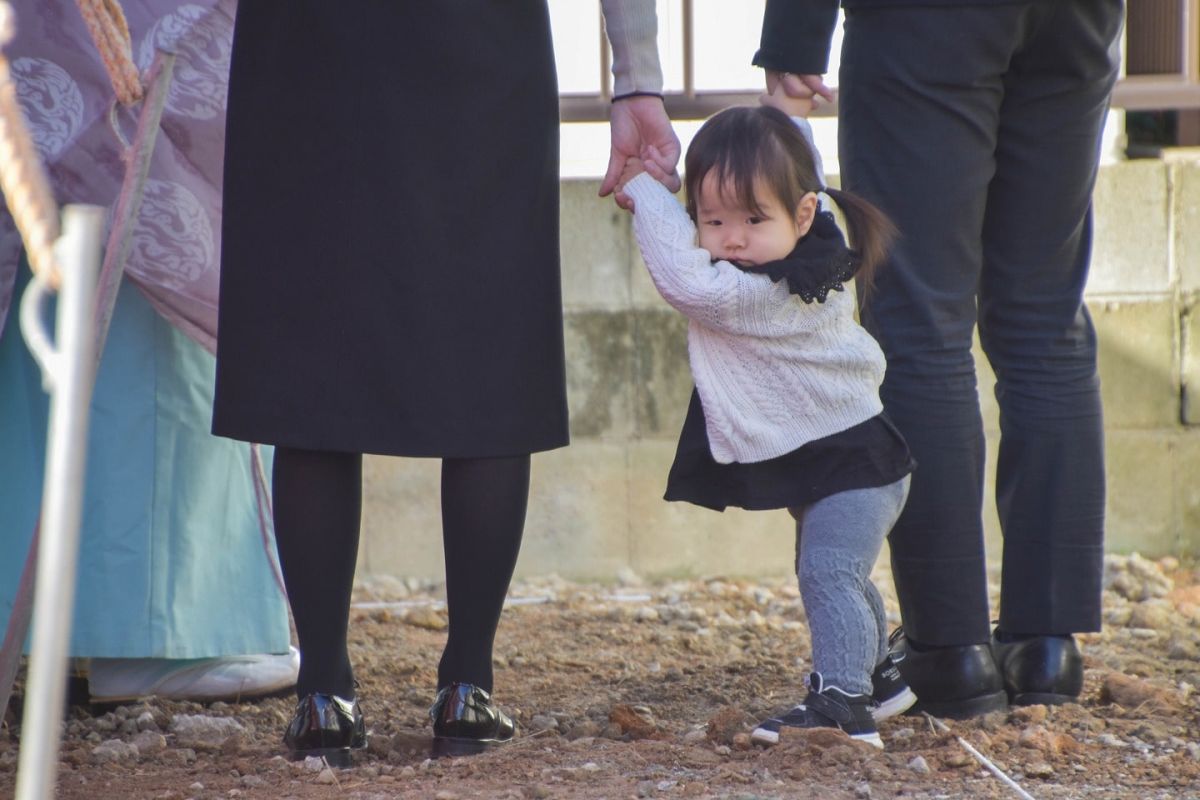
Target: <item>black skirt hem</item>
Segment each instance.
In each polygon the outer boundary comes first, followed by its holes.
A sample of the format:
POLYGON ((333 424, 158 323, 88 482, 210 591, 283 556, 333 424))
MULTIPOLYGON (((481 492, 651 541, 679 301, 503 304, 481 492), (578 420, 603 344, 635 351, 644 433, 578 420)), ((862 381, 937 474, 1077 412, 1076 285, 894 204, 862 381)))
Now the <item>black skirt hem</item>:
POLYGON ((414 458, 498 458, 524 455, 560 449, 570 444, 569 434, 564 432, 553 436, 539 437, 522 436, 519 443, 498 441, 487 443, 476 441, 468 448, 441 447, 381 442, 378 434, 344 435, 329 437, 316 437, 310 434, 297 435, 295 429, 287 432, 273 432, 257 427, 250 429, 228 424, 213 424, 212 435, 236 440, 280 447, 326 452, 357 453, 369 455, 414 458))

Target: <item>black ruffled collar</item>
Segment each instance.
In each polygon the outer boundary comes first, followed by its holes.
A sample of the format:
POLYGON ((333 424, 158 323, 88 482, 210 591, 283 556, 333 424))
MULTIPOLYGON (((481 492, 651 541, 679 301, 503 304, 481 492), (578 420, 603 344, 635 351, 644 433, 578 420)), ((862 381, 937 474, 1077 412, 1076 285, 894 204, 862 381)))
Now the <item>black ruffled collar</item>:
POLYGON ((828 211, 818 211, 808 233, 798 241, 795 247, 786 258, 744 269, 747 271, 767 274, 774 283, 786 279, 790 293, 797 295, 806 303, 825 302, 830 291, 843 291, 845 283, 853 278, 862 262, 859 254, 849 249, 832 213, 828 211))

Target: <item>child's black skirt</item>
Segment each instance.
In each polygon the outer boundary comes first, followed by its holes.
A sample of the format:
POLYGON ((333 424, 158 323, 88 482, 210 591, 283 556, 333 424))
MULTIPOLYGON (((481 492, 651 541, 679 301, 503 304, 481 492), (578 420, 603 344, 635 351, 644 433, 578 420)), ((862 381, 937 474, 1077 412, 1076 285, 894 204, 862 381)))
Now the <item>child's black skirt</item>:
POLYGON ((825 497, 849 490, 889 485, 912 472, 916 465, 903 438, 892 422, 883 413, 845 431, 811 442, 789 453, 762 462, 719 464, 712 457, 699 395, 694 389, 669 475, 665 497, 669 501, 685 501, 720 511, 730 506, 751 510, 761 510, 803 507, 825 497))

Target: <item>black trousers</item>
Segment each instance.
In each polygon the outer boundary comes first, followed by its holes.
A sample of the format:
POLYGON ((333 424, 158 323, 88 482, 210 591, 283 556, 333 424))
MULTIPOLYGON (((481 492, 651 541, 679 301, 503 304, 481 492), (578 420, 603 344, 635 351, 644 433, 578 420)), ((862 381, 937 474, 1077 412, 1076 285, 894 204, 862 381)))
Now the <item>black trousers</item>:
POLYGON ((1093 190, 1101 135, 1119 62, 1115 43, 1124 17, 1121 0, 1042 1, 1006 4, 872 8, 847 11, 840 79, 840 149, 843 186, 878 204, 901 229, 901 238, 863 309, 863 319, 889 358, 882 394, 887 412, 904 434, 918 462, 907 506, 890 537, 892 562, 906 633, 920 642, 944 646, 988 641, 990 630, 982 523, 985 446, 971 346, 974 329, 996 376, 1001 432, 995 498, 1004 536, 1000 626, 1016 633, 1066 633, 1099 629, 1105 495, 1102 416, 1093 325, 1082 300, 1090 258, 1093 190))

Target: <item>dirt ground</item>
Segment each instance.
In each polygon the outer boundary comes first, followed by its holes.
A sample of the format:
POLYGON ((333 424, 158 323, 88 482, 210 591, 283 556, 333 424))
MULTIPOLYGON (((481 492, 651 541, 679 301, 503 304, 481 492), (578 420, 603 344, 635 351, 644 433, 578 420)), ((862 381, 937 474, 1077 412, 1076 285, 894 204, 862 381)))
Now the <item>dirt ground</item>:
MULTIPOLYGON (((1022 708, 967 722, 950 722, 951 733, 939 732, 922 717, 897 717, 880 725, 887 749, 880 751, 831 732, 789 736, 773 749, 752 747, 747 736, 755 721, 800 701, 811 649, 797 589, 787 581, 702 580, 647 584, 628 574, 616 586, 579 585, 552 578, 515 584, 497 641, 496 700, 519 721, 519 738, 510 745, 473 758, 428 760, 430 706, 445 623, 439 587, 379 578, 357 588, 351 648, 371 737, 369 748, 348 771, 283 760, 280 735, 295 702, 289 697, 205 705, 154 699, 119 708, 70 707, 61 755, 57 796, 72 799, 344 798, 348 800, 506 798, 1007 798, 1021 796, 967 752, 970 745, 1033 798, 1200 798, 1200 705, 1192 688, 1200 684, 1200 568, 1174 561, 1111 556, 1107 567, 1104 633, 1082 637, 1087 679, 1080 705, 1022 708)), ((20 726, 18 697, 0 729, 0 798, 14 795, 20 726)))

